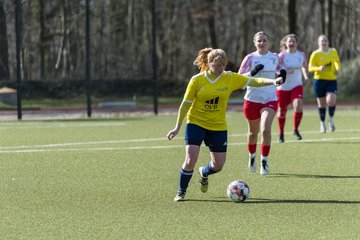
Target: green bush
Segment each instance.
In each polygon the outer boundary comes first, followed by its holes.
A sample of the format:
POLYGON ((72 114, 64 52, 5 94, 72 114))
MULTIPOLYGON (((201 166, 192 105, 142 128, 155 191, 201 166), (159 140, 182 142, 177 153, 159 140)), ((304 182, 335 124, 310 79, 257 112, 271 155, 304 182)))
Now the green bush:
POLYGON ((344 62, 342 64, 342 68, 341 73, 338 78, 339 99, 340 98, 346 100, 359 100, 360 98, 360 57, 359 57, 350 61, 344 62))

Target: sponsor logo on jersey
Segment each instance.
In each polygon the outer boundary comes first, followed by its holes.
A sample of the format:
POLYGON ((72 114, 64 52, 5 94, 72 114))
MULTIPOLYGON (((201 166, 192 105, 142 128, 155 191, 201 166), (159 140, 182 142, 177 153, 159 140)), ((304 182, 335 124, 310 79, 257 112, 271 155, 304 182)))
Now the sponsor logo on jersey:
POLYGON ((210 111, 219 111, 218 109, 219 97, 215 97, 215 98, 207 100, 206 101, 204 106, 205 110, 210 111))

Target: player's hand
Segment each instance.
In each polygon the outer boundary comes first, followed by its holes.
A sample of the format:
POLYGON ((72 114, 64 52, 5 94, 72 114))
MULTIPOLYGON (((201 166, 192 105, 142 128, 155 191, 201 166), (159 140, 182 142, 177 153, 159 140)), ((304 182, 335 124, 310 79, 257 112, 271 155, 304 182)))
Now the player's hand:
POLYGON ((252 75, 250 76, 254 76, 264 68, 264 65, 262 64, 258 64, 253 68, 255 69, 251 70, 250 74, 252 75))
POLYGON ((274 81, 274 85, 279 86, 283 84, 283 78, 281 77, 277 77, 274 81))
POLYGON ((279 75, 276 77, 282 77, 283 81, 282 83, 285 83, 286 79, 287 73, 285 69, 281 69, 279 75))
POLYGON ((320 72, 324 70, 325 68, 325 66, 320 66, 319 69, 320 72))
POLYGON ((173 128, 175 129, 170 130, 167 135, 168 140, 172 140, 178 133, 179 130, 177 128, 173 128))

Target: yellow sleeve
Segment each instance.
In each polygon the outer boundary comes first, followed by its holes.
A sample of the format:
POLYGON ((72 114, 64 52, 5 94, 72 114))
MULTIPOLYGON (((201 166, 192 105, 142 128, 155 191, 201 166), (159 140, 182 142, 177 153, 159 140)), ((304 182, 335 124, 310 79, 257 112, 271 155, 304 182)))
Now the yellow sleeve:
POLYGON ((178 113, 177 119, 177 123, 180 124, 184 121, 183 120, 188 112, 191 106, 192 102, 191 102, 184 100, 183 100, 179 108, 178 113))
POLYGON ((261 87, 266 85, 270 85, 269 84, 265 84, 265 79, 263 78, 250 78, 250 80, 248 84, 248 86, 255 87, 261 87))
POLYGON ((261 78, 255 78, 244 75, 243 74, 233 73, 233 75, 237 77, 238 81, 238 84, 237 89, 242 88, 244 88, 248 86, 255 87, 259 87, 271 85, 273 84, 273 79, 261 78))
POLYGON ((241 74, 233 72, 232 74, 237 78, 236 82, 236 86, 237 85, 235 89, 243 89, 247 86, 250 79, 248 76, 241 74))
POLYGON ((197 86, 196 82, 193 77, 188 84, 186 91, 184 95, 184 100, 188 100, 192 101, 195 97, 197 90, 197 86))
POLYGON ((335 54, 334 59, 334 66, 336 71, 340 71, 341 67, 340 60, 337 52, 334 48, 334 56, 335 54))
POLYGON ((316 66, 315 61, 316 63, 316 55, 313 53, 312 53, 309 60, 308 71, 310 72, 314 72, 319 70, 320 66, 316 66))
POLYGON ((189 110, 195 97, 197 91, 196 88, 196 83, 194 79, 192 78, 189 83, 185 92, 183 100, 179 108, 177 120, 177 122, 181 124, 182 122, 189 110))
POLYGON ((320 68, 320 67, 308 65, 310 66, 308 68, 309 72, 314 72, 319 70, 320 68))

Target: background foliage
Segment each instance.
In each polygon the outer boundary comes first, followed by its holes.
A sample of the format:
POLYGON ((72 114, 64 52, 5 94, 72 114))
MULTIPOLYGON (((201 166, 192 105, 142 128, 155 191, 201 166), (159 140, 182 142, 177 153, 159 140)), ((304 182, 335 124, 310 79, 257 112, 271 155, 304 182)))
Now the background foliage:
MULTIPOLYGON (((254 50, 252 38, 255 33, 261 30, 268 32, 271 38, 271 51, 278 52, 280 39, 291 31, 297 33, 300 39, 300 47, 308 57, 313 50, 317 48, 316 39, 323 32, 331 37, 331 45, 337 49, 341 59, 351 61, 359 55, 360 48, 359 21, 360 6, 356 0, 278 0, 274 1, 260 0, 195 0, 162 0, 156 1, 156 55, 159 63, 157 70, 161 95, 179 94, 188 80, 197 71, 192 64, 198 50, 210 46, 224 49, 228 54, 230 62, 229 69, 236 71, 245 55, 254 50), (172 91, 168 91, 168 86, 174 86, 172 91)), ((84 90, 85 54, 85 1, 57 0, 48 1, 42 0, 22 0, 22 75, 26 87, 25 92, 27 97, 40 96, 53 93, 41 91, 37 86, 44 85, 51 89, 61 88, 57 91, 65 91, 57 97, 82 94, 84 90), (69 85, 76 85, 75 89, 68 88, 69 85)), ((91 75, 94 82, 95 95, 120 95, 149 94, 153 70, 151 54, 152 50, 152 0, 109 0, 99 1, 91 0, 91 75)), ((15 50, 15 8, 13 0, 0 0, 0 55, 1 61, 0 78, 9 85, 15 82, 16 71, 15 50)), ((347 80, 352 83, 347 93, 354 95, 353 86, 358 85, 359 73, 355 74, 356 68, 349 68, 347 80)))

